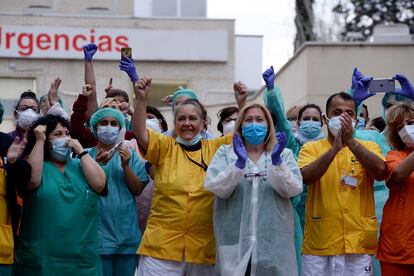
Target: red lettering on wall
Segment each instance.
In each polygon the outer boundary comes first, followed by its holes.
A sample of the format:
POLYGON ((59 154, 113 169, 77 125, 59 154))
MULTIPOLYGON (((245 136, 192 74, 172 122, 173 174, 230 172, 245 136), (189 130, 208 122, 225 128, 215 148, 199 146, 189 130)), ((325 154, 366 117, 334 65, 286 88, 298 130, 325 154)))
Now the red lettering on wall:
POLYGON ((82 48, 85 43, 86 43, 87 39, 85 35, 77 35, 73 37, 73 48, 78 51, 82 51, 83 48, 82 48), (78 40, 81 39, 85 42, 84 43, 83 42, 79 48, 78 44, 78 40))
POLYGON ((10 44, 10 42, 11 38, 15 36, 15 35, 14 31, 13 33, 6 33, 6 49, 9 49, 10 47, 11 42, 10 44))
POLYGON ((94 33, 95 35, 95 30, 93 29, 90 30, 91 35, 90 39, 91 43, 95 43, 95 38, 94 33))
POLYGON ((36 39, 36 43, 37 47, 41 50, 47 50, 51 47, 50 42, 51 42, 51 38, 48 34, 42 33, 38 35, 36 39))
POLYGON ((99 36, 98 40, 99 42, 98 47, 99 51, 105 52, 106 51, 112 51, 112 41, 110 36, 104 35, 103 36, 99 36))
POLYGON ((55 50, 59 50, 59 42, 61 38, 64 38, 64 44, 65 42, 64 50, 69 50, 69 37, 65 34, 61 34, 63 35, 56 34, 54 37, 54 48, 55 50))
POLYGON ((115 43, 118 45, 115 48, 116 51, 119 52, 121 51, 121 48, 125 48, 129 47, 128 40, 129 39, 125 36, 118 36, 117 38, 116 36, 115 43))
POLYGON ((19 48, 26 50, 28 51, 25 51, 19 50, 18 53, 23 56, 29 56, 32 54, 33 50, 33 34, 26 33, 22 33, 18 36, 17 41, 19 48))

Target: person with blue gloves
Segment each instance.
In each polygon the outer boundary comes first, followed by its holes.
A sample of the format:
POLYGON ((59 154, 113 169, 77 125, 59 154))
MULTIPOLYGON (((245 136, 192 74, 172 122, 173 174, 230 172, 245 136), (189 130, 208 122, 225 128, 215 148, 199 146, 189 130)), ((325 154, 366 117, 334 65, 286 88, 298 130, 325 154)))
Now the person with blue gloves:
POLYGON ((302 189, 302 179, 292 151, 286 148, 286 135, 282 133, 276 133, 270 113, 262 104, 251 104, 241 110, 234 129, 233 145, 224 145, 220 147, 214 156, 206 173, 205 188, 215 194, 214 205, 214 228, 216 243, 216 273, 223 276, 234 275, 297 275, 297 264, 295 260, 293 209, 290 198, 301 193, 302 189))
POLYGON ((105 276, 125 275, 130 276, 134 275, 137 263, 137 258, 136 251, 139 245, 141 238, 141 233, 138 227, 137 211, 136 206, 136 196, 140 195, 145 186, 148 182, 148 178, 143 163, 136 152, 128 148, 124 145, 115 143, 119 140, 120 131, 125 125, 124 116, 119 110, 111 108, 101 108, 92 115, 90 121, 91 128, 98 141, 97 146, 89 150, 89 155, 98 162, 105 171, 107 178, 108 195, 104 197, 99 197, 98 202, 98 226, 99 248, 103 271, 105 276))
MULTIPOLYGON (((285 132, 287 135, 287 142, 286 147, 293 151, 295 158, 298 156, 300 149, 306 142, 319 140, 325 138, 325 134, 321 131, 323 124, 321 108, 315 104, 308 104, 303 106, 299 109, 297 123, 298 127, 297 131, 292 130, 291 124, 285 115, 283 100, 280 89, 274 86, 275 76, 273 65, 262 74, 263 78, 266 84, 267 89, 264 95, 264 102, 272 115, 276 130, 285 132)), ((295 238, 296 255, 299 271, 300 273, 301 265, 301 251, 303 236, 303 230, 305 218, 305 205, 307 192, 307 188, 305 185, 302 194, 292 199, 292 202, 294 206, 295 238)))
MULTIPOLYGON (((394 78, 401 84, 401 89, 397 89, 393 92, 385 94, 382 100, 382 109, 383 118, 386 119, 386 111, 391 107, 399 102, 411 102, 414 98, 414 89, 406 77, 398 73, 394 78)), ((357 107, 361 106, 363 101, 376 94, 373 93, 369 93, 369 83, 372 78, 370 77, 365 77, 362 72, 355 68, 353 72, 351 91, 357 107)), ((383 133, 373 130, 355 130, 354 137, 363 140, 376 142, 381 148, 383 154, 385 157, 391 149, 386 138, 386 129, 383 133)), ((375 180, 374 185, 375 208, 378 224, 381 225, 383 209, 388 197, 389 192, 385 185, 385 181, 379 181, 375 180)), ((377 259, 373 258, 372 262, 373 266, 373 272, 375 276, 380 276, 381 272, 380 265, 377 259)))

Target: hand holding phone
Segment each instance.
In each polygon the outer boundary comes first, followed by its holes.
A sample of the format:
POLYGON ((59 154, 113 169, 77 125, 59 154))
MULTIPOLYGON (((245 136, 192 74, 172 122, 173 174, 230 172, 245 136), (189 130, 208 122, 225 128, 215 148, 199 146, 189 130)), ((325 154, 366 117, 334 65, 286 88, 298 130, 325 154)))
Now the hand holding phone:
POLYGON ((382 93, 393 92, 395 89, 395 79, 391 78, 388 78, 384 79, 372 79, 369 84, 369 92, 372 93, 382 93))
POLYGON ((132 57, 132 48, 128 47, 124 48, 121 48, 121 60, 125 60, 125 57, 128 57, 130 60, 132 57))

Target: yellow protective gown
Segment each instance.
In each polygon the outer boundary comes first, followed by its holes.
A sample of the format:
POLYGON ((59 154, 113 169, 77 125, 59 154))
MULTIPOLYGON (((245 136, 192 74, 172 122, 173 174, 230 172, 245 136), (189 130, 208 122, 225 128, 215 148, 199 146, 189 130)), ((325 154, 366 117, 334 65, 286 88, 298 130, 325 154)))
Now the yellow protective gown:
POLYGON ((155 185, 150 214, 147 222, 147 226, 138 250, 138 254, 167 260, 182 261, 185 255, 185 262, 199 264, 215 264, 215 245, 212 216, 213 212, 213 194, 204 189, 204 183, 205 173, 204 169, 196 164, 209 164, 216 151, 221 145, 231 143, 232 139, 231 135, 208 140, 201 140, 201 148, 197 150, 185 150, 172 138, 148 129, 149 137, 148 151, 142 156, 152 164, 156 166, 154 179, 155 185))

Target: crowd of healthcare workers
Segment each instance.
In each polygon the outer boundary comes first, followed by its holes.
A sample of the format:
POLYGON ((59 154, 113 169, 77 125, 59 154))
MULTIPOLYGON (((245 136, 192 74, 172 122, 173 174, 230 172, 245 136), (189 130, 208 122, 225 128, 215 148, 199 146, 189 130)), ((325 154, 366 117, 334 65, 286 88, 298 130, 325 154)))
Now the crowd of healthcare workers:
MULTIPOLYGON (((221 275, 225 276, 266 275, 414 275, 414 88, 403 74, 390 75, 400 86, 384 94, 379 117, 371 119, 364 101, 375 94, 368 91, 372 76, 365 76, 356 67, 350 76, 350 87, 331 92, 324 107, 311 103, 291 107, 286 113, 281 90, 275 84, 275 72, 272 66, 261 75, 266 85, 262 103, 247 103, 248 89, 242 81, 235 81, 233 88, 237 106, 224 107, 218 114, 217 136, 212 130, 210 116, 194 91, 181 87, 161 100, 172 108, 173 125, 168 126, 164 117, 156 107, 147 105, 152 79, 148 77, 139 77, 133 60, 125 56, 118 67, 128 75, 134 88, 134 102, 124 90, 114 88, 110 79, 105 92, 105 98, 98 101, 93 63, 94 54, 98 54, 96 45, 89 44, 84 47, 84 80, 69 115, 65 110, 58 92, 62 79, 58 78, 51 84, 49 92, 40 96, 30 90, 22 92, 13 112, 16 123, 15 131, 0 134, 0 275, 70 275, 141 276, 166 275, 188 276, 221 275)), ((0 120, 5 110, 0 104, 0 120)))

